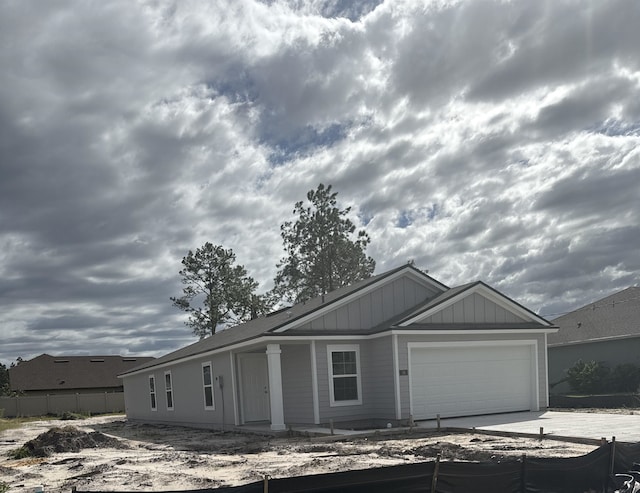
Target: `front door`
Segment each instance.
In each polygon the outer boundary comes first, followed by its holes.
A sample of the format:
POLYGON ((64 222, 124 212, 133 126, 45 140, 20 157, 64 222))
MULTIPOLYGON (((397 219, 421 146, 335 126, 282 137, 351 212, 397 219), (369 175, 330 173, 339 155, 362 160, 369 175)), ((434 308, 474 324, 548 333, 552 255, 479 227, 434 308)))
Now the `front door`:
POLYGON ((270 405, 268 383, 268 371, 266 354, 254 353, 237 354, 239 361, 241 392, 240 392, 243 417, 243 422, 266 421, 270 421, 270 405))

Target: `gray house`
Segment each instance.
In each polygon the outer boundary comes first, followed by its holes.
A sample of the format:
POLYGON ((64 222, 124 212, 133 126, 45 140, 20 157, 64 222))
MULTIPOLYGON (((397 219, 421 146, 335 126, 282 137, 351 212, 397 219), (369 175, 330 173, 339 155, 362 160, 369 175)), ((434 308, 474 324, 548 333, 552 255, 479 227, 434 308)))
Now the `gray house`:
POLYGON ((550 323, 480 281, 451 289, 409 264, 301 304, 290 307, 224 331, 123 373, 127 417, 131 420, 216 428, 261 423, 280 431, 291 425, 326 425, 331 420, 338 425, 402 423, 413 420, 538 409, 548 407, 546 335, 556 330, 550 323))
POLYGON ((560 393, 569 390, 567 383, 560 383, 566 376, 566 370, 575 364, 578 360, 603 362, 613 369, 617 364, 632 363, 640 366, 640 287, 630 287, 563 315, 552 322, 559 327, 559 332, 549 335, 548 343, 549 363, 549 379, 553 393, 560 393))

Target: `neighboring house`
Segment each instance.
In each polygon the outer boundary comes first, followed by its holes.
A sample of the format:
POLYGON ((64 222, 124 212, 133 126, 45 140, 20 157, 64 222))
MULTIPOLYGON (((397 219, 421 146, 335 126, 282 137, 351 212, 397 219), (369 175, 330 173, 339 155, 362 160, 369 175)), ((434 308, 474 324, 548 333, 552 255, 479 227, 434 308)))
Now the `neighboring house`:
POLYGON ((566 383, 560 383, 566 376, 566 370, 573 366, 578 360, 605 362, 612 370, 617 364, 628 363, 640 365, 640 287, 630 287, 557 318, 552 322, 560 328, 557 333, 549 335, 548 341, 549 363, 549 379, 552 393, 561 393, 570 389, 566 383))
POLYGON ((24 361, 9 369, 10 389, 25 395, 65 394, 107 392, 123 392, 122 381, 117 378, 118 374, 151 361, 155 358, 147 357, 97 356, 54 356, 43 354, 30 360, 24 361))
POLYGON ((528 410, 537 410, 548 406, 546 336, 555 330, 550 323, 480 281, 451 289, 409 264, 313 299, 228 329, 123 374, 127 417, 134 421, 173 423, 199 427, 239 426, 260 422, 280 431, 291 425, 368 425, 405 424, 410 420, 528 410))

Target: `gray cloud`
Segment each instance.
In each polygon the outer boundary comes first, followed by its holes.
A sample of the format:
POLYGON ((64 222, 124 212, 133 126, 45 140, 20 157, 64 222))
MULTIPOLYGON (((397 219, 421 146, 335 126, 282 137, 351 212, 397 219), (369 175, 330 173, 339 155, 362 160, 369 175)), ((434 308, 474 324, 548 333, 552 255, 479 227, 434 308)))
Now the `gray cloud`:
POLYGON ((320 183, 333 184, 343 206, 352 206, 352 220, 371 235, 370 253, 382 271, 412 260, 449 286, 480 278, 541 313, 560 313, 638 282, 637 245, 640 241, 637 189, 640 166, 639 39, 640 9, 632 0, 603 4, 491 2, 265 1, 214 3, 195 0, 188 2, 77 4, 23 2, 0 5, 0 324, 0 362, 46 353, 91 354, 98 342, 101 352, 157 355, 194 341, 168 297, 180 293, 179 270, 182 257, 208 240, 232 249, 264 291, 271 285, 282 250, 279 225, 292 217, 292 205, 320 183))

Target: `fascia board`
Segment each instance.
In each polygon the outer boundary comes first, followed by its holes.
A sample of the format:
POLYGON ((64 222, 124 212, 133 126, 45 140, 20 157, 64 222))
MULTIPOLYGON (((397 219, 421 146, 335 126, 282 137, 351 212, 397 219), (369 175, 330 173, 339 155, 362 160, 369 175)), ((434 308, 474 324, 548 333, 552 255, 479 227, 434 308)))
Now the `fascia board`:
POLYGON ((292 342, 368 340, 397 335, 427 336, 432 335, 468 335, 515 334, 519 335, 553 333, 557 332, 558 328, 522 329, 486 329, 470 331, 461 329, 451 330, 447 329, 425 330, 404 330, 395 328, 374 334, 362 335, 352 335, 348 334, 342 335, 313 335, 297 336, 293 335, 273 336, 263 336, 247 341, 170 361, 155 366, 142 369, 129 373, 118 375, 120 379, 147 373, 197 359, 201 359, 217 355, 221 353, 232 352, 248 347, 265 344, 274 344, 292 342))
POLYGON ((551 323, 521 307, 521 306, 483 284, 479 283, 461 292, 440 304, 426 311, 400 323, 399 326, 407 326, 429 317, 446 308, 458 302, 469 295, 476 293, 481 295, 505 309, 521 317, 550 327, 551 323))
POLYGON ((425 275, 421 276, 419 271, 408 266, 398 271, 391 275, 358 290, 343 298, 338 299, 319 309, 300 318, 296 319, 291 322, 272 331, 274 333, 282 333, 297 327, 337 309, 370 292, 401 277, 409 276, 419 283, 432 287, 442 292, 446 291, 441 284, 433 281, 425 275))

